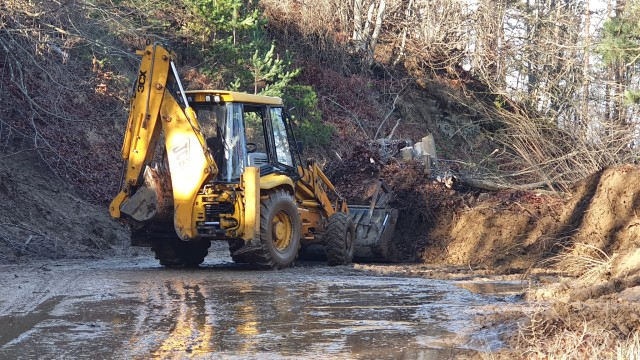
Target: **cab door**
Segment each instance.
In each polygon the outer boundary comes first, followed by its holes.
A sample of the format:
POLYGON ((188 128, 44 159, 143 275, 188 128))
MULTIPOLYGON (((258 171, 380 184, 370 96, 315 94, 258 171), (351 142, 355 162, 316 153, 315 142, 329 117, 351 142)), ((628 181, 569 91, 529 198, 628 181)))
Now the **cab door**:
POLYGON ((298 176, 297 170, 297 153, 295 150, 295 141, 290 124, 286 120, 284 112, 282 107, 269 107, 270 130, 271 144, 271 154, 276 166, 281 170, 293 176, 298 176))

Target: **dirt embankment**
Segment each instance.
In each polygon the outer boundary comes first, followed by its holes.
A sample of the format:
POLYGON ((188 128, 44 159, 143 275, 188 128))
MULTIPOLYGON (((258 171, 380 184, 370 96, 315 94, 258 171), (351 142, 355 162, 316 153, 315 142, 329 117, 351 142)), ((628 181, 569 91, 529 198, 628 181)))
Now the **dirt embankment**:
POLYGON ((588 275, 592 279, 609 280, 637 275, 640 270, 640 250, 640 219, 637 214, 640 203, 640 185, 636 180, 640 175, 640 168, 630 165, 601 171, 575 185, 571 192, 562 196, 553 196, 521 191, 505 191, 491 194, 485 193, 459 192, 453 196, 459 198, 457 206, 442 211, 434 226, 429 229, 429 241, 421 253, 422 261, 429 263, 491 268, 504 272, 521 272, 538 267, 553 267, 564 274, 576 276, 588 275))
POLYGON ((628 165, 601 171, 576 184, 570 193, 562 197, 540 195, 533 192, 510 191, 472 196, 459 206, 443 212, 434 226, 429 231, 429 241, 421 253, 422 261, 429 264, 456 265, 474 268, 491 269, 495 272, 520 274, 533 280, 534 285, 525 295, 527 299, 548 304, 521 319, 521 333, 511 336, 510 343, 520 356, 531 358, 614 358, 627 358, 639 352, 640 310, 640 220, 638 213, 640 202, 640 167, 628 165))
POLYGON ((0 263, 14 263, 21 259, 54 258, 91 258, 102 257, 129 251, 127 230, 117 224, 110 219, 105 206, 91 204, 74 193, 74 191, 53 175, 43 162, 33 152, 24 151, 13 155, 4 155, 0 157, 0 230, 0 263))
POLYGON ((414 260, 424 265, 400 268, 401 272, 430 277, 460 278, 493 275, 495 279, 529 278, 534 286, 524 295, 529 299, 546 304, 532 314, 511 313, 488 321, 500 323, 519 318, 522 332, 511 336, 510 342, 520 355, 533 358, 558 355, 580 358, 580 354, 592 354, 594 358, 605 358, 629 351, 640 345, 638 334, 640 328, 640 247, 640 181, 640 167, 629 165, 603 170, 574 185, 569 193, 554 195, 525 191, 486 192, 461 186, 448 189, 424 173, 424 167, 417 163, 392 163, 384 166, 376 161, 374 153, 363 150, 334 168, 333 179, 348 199, 366 202, 377 177, 385 178, 397 195, 392 205, 400 210, 393 252, 397 260, 414 260))
POLYGON ((554 268, 563 275, 581 276, 586 273, 592 278, 609 280, 640 275, 640 219, 637 214, 640 204, 640 168, 631 165, 603 170, 576 184, 569 193, 553 195, 534 191, 509 190, 490 192, 458 185, 448 188, 428 175, 422 163, 394 161, 384 165, 377 159, 374 151, 362 148, 348 159, 330 164, 327 171, 337 188, 351 203, 364 204, 369 202, 378 178, 384 179, 394 191, 395 199, 390 205, 400 210, 394 246, 397 261, 417 261, 434 265, 461 266, 507 274, 522 274, 534 268, 554 268), (606 263, 608 271, 598 273, 597 265, 606 263))

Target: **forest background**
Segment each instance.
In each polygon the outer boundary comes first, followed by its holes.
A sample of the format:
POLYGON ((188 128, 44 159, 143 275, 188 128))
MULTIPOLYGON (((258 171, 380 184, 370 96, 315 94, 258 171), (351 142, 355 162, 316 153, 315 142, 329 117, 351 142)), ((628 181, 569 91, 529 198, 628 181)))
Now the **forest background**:
POLYGON ((151 41, 165 43, 178 54, 180 71, 190 89, 211 88, 231 89, 284 97, 297 125, 297 133, 312 155, 324 159, 325 163, 350 156, 358 145, 405 138, 415 141, 430 131, 435 136, 441 159, 456 160, 464 172, 506 183, 546 183, 550 189, 566 188, 569 184, 607 166, 636 161, 637 127, 639 109, 640 7, 637 1, 589 1, 535 0, 519 1, 381 0, 327 1, 157 0, 93 0, 37 1, 9 0, 0 5, 0 95, 4 104, 0 110, 0 148, 7 154, 34 149, 56 175, 97 202, 106 201, 118 187, 119 147, 127 116, 128 97, 138 60, 133 52, 151 41))

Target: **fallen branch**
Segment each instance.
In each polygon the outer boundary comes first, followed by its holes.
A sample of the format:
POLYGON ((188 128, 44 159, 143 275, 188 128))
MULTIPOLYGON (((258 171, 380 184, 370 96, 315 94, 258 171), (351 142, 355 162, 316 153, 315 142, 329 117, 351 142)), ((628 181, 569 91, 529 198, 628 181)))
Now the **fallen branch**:
POLYGON ((496 181, 475 179, 468 177, 459 177, 458 180, 460 183, 466 186, 486 190, 492 191, 511 190, 535 190, 540 193, 551 194, 556 195, 559 193, 555 189, 551 188, 553 190, 543 190, 542 188, 546 187, 550 187, 548 182, 539 182, 527 184, 517 185, 519 184, 507 184, 495 182, 496 181))

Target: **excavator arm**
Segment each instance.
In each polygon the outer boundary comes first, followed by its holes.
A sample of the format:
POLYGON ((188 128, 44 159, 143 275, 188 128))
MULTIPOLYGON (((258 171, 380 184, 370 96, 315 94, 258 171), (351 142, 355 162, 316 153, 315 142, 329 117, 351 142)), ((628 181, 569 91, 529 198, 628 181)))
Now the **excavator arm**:
POLYGON ((336 212, 348 212, 347 203, 345 199, 338 193, 334 186, 321 169, 314 161, 310 161, 307 168, 300 167, 301 180, 298 184, 297 191, 299 195, 298 197, 303 200, 303 205, 319 208, 325 218, 328 218, 336 212), (332 204, 327 191, 335 195, 335 204, 332 204))
POLYGON ((216 176, 218 170, 212 155, 206 145, 194 111, 188 103, 173 61, 173 56, 164 47, 154 43, 138 53, 142 59, 130 103, 130 112, 122 148, 123 169, 122 189, 110 204, 110 213, 113 218, 131 217, 140 220, 152 218, 159 207, 154 190, 144 186, 144 172, 153 159, 154 153, 162 131, 164 135, 166 154, 170 170, 173 197, 174 227, 179 237, 184 240, 193 239, 196 235, 193 212, 197 193, 207 179, 216 176), (173 94, 181 97, 182 106, 173 94))

